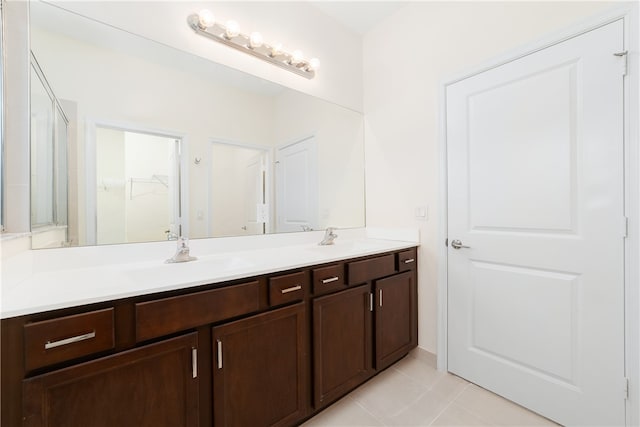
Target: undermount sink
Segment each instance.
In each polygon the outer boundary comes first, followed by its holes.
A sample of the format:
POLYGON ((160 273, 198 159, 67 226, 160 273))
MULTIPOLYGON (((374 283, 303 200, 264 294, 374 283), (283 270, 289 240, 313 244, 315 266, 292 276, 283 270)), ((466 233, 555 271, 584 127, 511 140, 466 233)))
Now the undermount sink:
POLYGON ((142 280, 149 280, 160 281, 173 278, 177 275, 186 280, 193 280, 204 279, 208 277, 213 277, 222 273, 227 273, 233 270, 242 270, 253 266, 252 262, 245 258, 237 256, 228 257, 220 256, 199 256, 197 260, 188 262, 167 264, 162 260, 153 263, 149 262, 125 270, 126 275, 137 281, 142 280))
POLYGON ((343 241, 335 240, 332 245, 316 245, 306 248, 314 252, 330 252, 353 253, 373 251, 386 249, 387 243, 383 241, 361 240, 351 240, 343 241))

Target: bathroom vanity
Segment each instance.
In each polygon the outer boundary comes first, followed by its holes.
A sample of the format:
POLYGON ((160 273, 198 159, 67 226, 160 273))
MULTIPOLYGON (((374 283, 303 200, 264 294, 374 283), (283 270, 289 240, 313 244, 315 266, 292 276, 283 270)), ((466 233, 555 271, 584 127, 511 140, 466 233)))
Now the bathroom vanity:
MULTIPOLYGON (((393 242, 359 251, 356 244, 342 252, 320 247, 307 247, 310 261, 285 263, 272 272, 257 267, 234 270, 230 266, 225 276, 211 274, 211 282, 159 290, 148 289, 136 295, 65 307, 13 316, 2 315, 2 426, 224 426, 297 425, 406 355, 417 343, 417 244, 393 242)), ((193 262, 191 268, 205 270, 216 263, 209 258, 193 262)), ((302 249, 294 247, 274 251, 285 260, 302 249)), ((255 250, 256 261, 265 254, 255 250)), ((90 268, 74 275, 92 273, 90 268)), ((64 280, 65 273, 59 273, 57 279, 64 280)))

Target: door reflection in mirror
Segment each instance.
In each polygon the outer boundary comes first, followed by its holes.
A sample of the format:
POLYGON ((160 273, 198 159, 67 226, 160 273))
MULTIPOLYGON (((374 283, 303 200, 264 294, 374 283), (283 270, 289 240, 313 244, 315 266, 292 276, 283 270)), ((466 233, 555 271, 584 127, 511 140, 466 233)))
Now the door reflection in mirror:
POLYGON ((156 241, 166 239, 175 239, 180 235, 179 218, 179 156, 180 140, 173 136, 153 134, 132 130, 110 128, 97 126, 95 134, 96 176, 95 198, 96 202, 96 219, 95 236, 87 236, 95 239, 96 244, 109 244, 156 241))
POLYGON ((272 232, 271 219, 272 215, 271 210, 272 186, 270 180, 271 175, 269 166, 270 156, 270 148, 229 142, 212 141, 210 162, 209 219, 209 235, 216 237, 247 235, 257 235, 272 232))
POLYGON ((310 230, 319 228, 318 219, 318 173, 317 146, 315 137, 311 136, 277 148, 276 157, 277 218, 277 230, 281 232, 310 230))

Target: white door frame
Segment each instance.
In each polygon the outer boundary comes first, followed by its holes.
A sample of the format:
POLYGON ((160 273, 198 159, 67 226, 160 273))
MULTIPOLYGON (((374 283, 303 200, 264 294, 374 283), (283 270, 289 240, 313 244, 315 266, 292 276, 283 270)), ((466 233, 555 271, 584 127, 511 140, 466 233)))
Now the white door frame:
POLYGON ((640 23, 638 2, 619 7, 557 33, 510 51, 505 54, 444 80, 440 85, 439 98, 439 189, 440 219, 438 229, 438 311, 437 366, 439 370, 447 370, 448 349, 447 334, 448 251, 445 245, 448 227, 448 205, 446 111, 446 87, 459 81, 559 43, 620 19, 624 19, 624 44, 627 51, 628 70, 624 80, 625 113, 624 122, 625 214, 628 219, 628 236, 625 242, 625 369, 629 384, 629 397, 626 403, 626 421, 628 426, 640 424, 640 365, 637 361, 640 357, 640 154, 639 94, 640 88, 639 55, 640 23))
POLYGON ((118 121, 104 120, 90 118, 85 121, 85 167, 84 172, 86 185, 85 192, 85 245, 95 245, 97 237, 97 217, 96 192, 97 186, 95 173, 96 167, 96 128, 100 127, 142 133, 180 140, 179 151, 179 168, 178 172, 179 190, 179 208, 177 218, 178 229, 181 235, 187 237, 189 236, 189 175, 188 152, 188 139, 186 133, 176 131, 146 127, 136 124, 118 121))

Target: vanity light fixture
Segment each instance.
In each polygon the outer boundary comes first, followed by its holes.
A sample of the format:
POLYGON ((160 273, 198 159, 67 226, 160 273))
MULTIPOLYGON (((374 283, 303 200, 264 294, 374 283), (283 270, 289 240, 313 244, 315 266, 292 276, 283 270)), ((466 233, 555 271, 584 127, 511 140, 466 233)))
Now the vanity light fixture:
POLYGON ((280 42, 269 44, 265 43, 261 34, 257 32, 253 32, 248 36, 240 32, 239 24, 233 20, 229 20, 224 25, 216 21, 214 14, 207 10, 203 10, 188 17, 188 24, 196 33, 227 45, 300 75, 309 79, 313 78, 321 63, 316 57, 306 60, 301 51, 296 50, 291 53, 284 51, 280 42))

